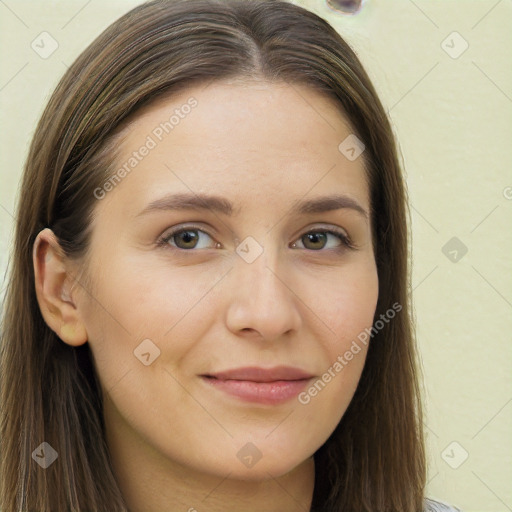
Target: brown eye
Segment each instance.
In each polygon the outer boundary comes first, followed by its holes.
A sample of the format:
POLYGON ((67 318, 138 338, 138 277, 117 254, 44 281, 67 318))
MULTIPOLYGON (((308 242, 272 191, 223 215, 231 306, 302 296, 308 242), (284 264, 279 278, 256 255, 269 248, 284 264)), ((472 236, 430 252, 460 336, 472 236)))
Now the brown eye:
POLYGON ((172 236, 175 241, 176 245, 180 248, 185 249, 190 249, 195 247, 198 241, 199 237, 198 233, 193 230, 186 230, 172 236))
MULTIPOLYGON (((333 230, 315 230, 304 234, 300 239, 301 244, 306 250, 319 251, 327 247, 327 250, 342 250, 348 248, 353 248, 350 240, 344 232, 333 230), (334 242, 330 242, 330 238, 334 240, 334 242)), ((291 245, 295 248, 298 247, 297 242, 291 245)))
POLYGON ((320 232, 315 232, 311 233, 305 234, 302 238, 304 246, 308 249, 321 249, 326 246, 327 240, 327 234, 320 232))
POLYGON ((212 239, 212 238, 209 234, 202 230, 197 228, 182 228, 166 234, 159 242, 158 245, 163 246, 171 246, 171 248, 183 249, 184 250, 197 249, 214 248, 216 243, 210 243, 209 246, 207 240, 203 241, 205 237, 212 239))

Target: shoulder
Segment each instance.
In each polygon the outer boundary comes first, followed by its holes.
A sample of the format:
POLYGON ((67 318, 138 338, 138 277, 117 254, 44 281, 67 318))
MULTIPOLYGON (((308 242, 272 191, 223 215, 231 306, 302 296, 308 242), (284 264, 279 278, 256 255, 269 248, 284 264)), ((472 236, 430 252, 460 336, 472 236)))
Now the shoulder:
POLYGON ((459 509, 451 506, 443 502, 436 500, 431 499, 426 497, 425 502, 424 511, 422 512, 463 512, 459 509))

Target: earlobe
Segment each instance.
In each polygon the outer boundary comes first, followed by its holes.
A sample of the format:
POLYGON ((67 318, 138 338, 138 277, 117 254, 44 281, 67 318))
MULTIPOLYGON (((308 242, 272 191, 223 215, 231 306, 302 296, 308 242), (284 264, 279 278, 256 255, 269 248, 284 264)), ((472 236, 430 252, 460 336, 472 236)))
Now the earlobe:
POLYGON ((36 297, 43 317, 48 326, 66 343, 73 346, 78 346, 87 342, 87 333, 72 295, 71 290, 74 279, 66 265, 66 259, 55 235, 50 229, 46 228, 37 235, 33 248, 33 260, 36 297))

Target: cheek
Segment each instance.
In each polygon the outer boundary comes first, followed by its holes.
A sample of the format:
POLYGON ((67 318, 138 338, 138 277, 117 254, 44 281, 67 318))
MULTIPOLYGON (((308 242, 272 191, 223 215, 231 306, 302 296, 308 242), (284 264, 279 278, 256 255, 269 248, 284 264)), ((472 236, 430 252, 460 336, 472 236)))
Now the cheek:
POLYGON ((372 325, 378 298, 379 286, 377 271, 372 259, 367 262, 341 269, 339 275, 323 280, 324 292, 311 294, 312 304, 318 304, 318 315, 330 329, 332 335, 328 347, 331 357, 337 355, 337 351, 342 350, 363 331, 372 325))
POLYGON ((339 275, 336 279, 324 280, 324 293, 315 295, 316 312, 325 325, 329 326, 329 334, 323 337, 324 365, 322 375, 298 400, 305 405, 316 401, 314 407, 322 410, 333 430, 348 405, 357 387, 365 361, 370 338, 368 334, 371 330, 378 298, 378 278, 375 265, 371 261, 364 265, 355 266, 339 275))
POLYGON ((96 266, 94 297, 86 295, 86 304, 83 310, 89 341, 100 377, 106 387, 112 386, 130 370, 141 367, 141 359, 153 360, 157 357, 171 369, 177 367, 194 346, 194 340, 200 339, 209 326, 209 317, 215 317, 204 311, 204 298, 222 276, 223 268, 208 272, 191 267, 171 267, 164 262, 148 265, 136 260, 116 258, 115 264, 104 263, 96 266), (172 351, 168 346, 172 337, 172 351), (149 356, 140 357, 149 352, 149 356), (196 321, 199 315, 201 322, 196 321))

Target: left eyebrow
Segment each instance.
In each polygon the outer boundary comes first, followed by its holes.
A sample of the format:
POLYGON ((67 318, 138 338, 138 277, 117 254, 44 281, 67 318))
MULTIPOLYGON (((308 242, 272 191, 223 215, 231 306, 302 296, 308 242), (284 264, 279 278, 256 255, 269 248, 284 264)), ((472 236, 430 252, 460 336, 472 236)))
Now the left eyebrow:
POLYGON ((368 219, 369 215, 365 208, 360 205, 355 199, 345 195, 331 195, 300 202, 292 209, 292 214, 303 214, 322 213, 342 209, 350 209, 356 211, 367 219, 368 219))
MULTIPOLYGON (((165 196, 152 202, 136 215, 140 216, 151 212, 165 210, 208 210, 224 214, 228 216, 232 216, 235 209, 233 204, 228 200, 222 197, 203 194, 174 194, 165 196)), ((328 195, 297 203, 291 210, 291 215, 299 215, 321 213, 342 209, 350 209, 357 212, 367 219, 369 215, 366 209, 362 206, 354 199, 348 196, 342 195, 328 195)))

